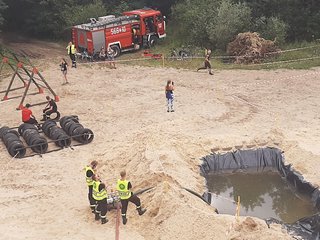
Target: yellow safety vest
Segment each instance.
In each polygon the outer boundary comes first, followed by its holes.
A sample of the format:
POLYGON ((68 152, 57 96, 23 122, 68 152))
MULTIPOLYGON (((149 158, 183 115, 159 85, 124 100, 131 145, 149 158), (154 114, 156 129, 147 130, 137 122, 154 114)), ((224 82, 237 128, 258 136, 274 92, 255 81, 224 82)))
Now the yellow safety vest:
MULTIPOLYGON (((86 175, 86 182, 88 186, 92 186, 93 185, 93 181, 92 177, 87 177, 86 175)), ((87 173, 90 169, 93 173, 94 175, 94 171, 90 166, 86 166, 85 169, 85 173, 87 176, 87 173)))
POLYGON ((93 191, 92 195, 93 197, 96 201, 100 201, 107 198, 107 192, 105 188, 100 191, 99 192, 99 187, 101 183, 102 182, 97 181, 93 181, 93 191))
POLYGON ((129 199, 131 196, 131 192, 132 191, 128 190, 128 185, 129 181, 125 180, 120 180, 120 178, 117 182, 117 190, 119 194, 121 200, 122 199, 129 199))
POLYGON ((71 48, 71 54, 75 54, 76 53, 76 49, 74 44, 72 44, 71 47, 69 46, 67 46, 68 54, 70 54, 70 50, 71 48))

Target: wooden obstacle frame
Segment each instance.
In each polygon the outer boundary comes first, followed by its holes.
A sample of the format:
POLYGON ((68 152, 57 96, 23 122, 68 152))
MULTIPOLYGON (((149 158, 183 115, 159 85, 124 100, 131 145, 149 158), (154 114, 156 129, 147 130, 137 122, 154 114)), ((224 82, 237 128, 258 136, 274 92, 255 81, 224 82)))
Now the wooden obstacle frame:
MULTIPOLYGON (((24 102, 27 95, 33 95, 40 94, 44 93, 44 88, 51 93, 55 102, 59 102, 59 97, 50 86, 40 72, 37 67, 36 68, 26 54, 22 49, 18 54, 8 49, 6 49, 2 52, 0 52, 2 59, 0 66, 0 81, 2 76, 1 74, 3 69, 5 65, 8 65, 11 71, 10 75, 4 78, 8 78, 11 74, 11 79, 6 89, 4 90, 0 90, 0 94, 5 93, 1 101, 5 101, 11 99, 17 98, 21 98, 19 105, 16 109, 21 110, 24 106, 24 102), (21 89, 25 89, 22 95, 9 97, 9 93, 16 91, 21 89), (38 91, 33 93, 29 93, 31 84, 35 85, 38 91), (15 81, 21 81, 22 85, 19 87, 12 87, 15 81), (27 78, 25 80, 23 76, 27 78)), ((32 103, 31 106, 46 104, 47 102, 32 103)))

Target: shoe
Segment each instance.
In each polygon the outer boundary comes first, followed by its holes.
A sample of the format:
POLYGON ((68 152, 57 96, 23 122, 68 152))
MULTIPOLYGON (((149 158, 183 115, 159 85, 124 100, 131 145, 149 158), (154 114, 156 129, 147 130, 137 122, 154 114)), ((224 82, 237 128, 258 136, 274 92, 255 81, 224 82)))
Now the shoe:
POLYGON ((40 119, 40 121, 47 121, 45 120, 47 119, 44 118, 40 119))
POLYGON ((171 112, 176 112, 173 110, 171 110, 171 112))
POLYGON ((167 112, 170 112, 168 108, 167 112))
POLYGON ((125 226, 127 222, 127 218, 126 217, 122 217, 123 226, 124 224, 125 226))
POLYGON ((209 74, 211 75, 215 75, 214 74, 210 72, 209 74))
POLYGON ((95 207, 90 207, 92 213, 95 213, 95 207))
POLYGON ((100 220, 100 216, 99 213, 95 213, 95 220, 100 220))
POLYGON ((138 208, 138 212, 140 216, 143 215, 146 211, 146 209, 144 209, 138 208))
POLYGON ((104 224, 108 222, 108 219, 104 218, 101 218, 101 224, 104 224))

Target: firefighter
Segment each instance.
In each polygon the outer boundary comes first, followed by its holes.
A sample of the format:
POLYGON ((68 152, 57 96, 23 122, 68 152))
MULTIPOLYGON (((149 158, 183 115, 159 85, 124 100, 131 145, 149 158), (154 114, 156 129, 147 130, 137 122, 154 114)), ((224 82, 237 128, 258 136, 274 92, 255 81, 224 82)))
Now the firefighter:
POLYGON ((120 178, 117 182, 117 189, 121 202, 122 207, 121 210, 123 224, 125 225, 127 222, 126 214, 129 201, 135 204, 139 215, 143 215, 146 211, 146 209, 142 209, 141 206, 141 202, 139 198, 131 192, 132 185, 131 184, 127 179, 126 181, 126 171, 121 171, 120 174, 121 180, 120 178))
POLYGON ((108 219, 106 218, 107 210, 107 194, 106 185, 100 181, 100 180, 97 175, 93 175, 92 178, 93 182, 92 195, 93 197, 96 201, 95 216, 95 220, 97 220, 101 219, 101 224, 104 224, 108 222, 108 219))
POLYGON ((76 61, 75 57, 76 49, 75 45, 71 42, 69 42, 69 43, 66 49, 67 49, 68 55, 69 55, 72 62, 72 67, 76 68, 76 61))
POLYGON ((90 205, 90 206, 92 213, 95 213, 96 201, 93 197, 93 180, 92 178, 95 173, 96 168, 98 164, 98 162, 94 160, 94 161, 91 162, 90 165, 88 165, 84 168, 86 176, 86 181, 88 188, 88 198, 90 205))
POLYGON ((213 75, 211 67, 210 59, 211 57, 211 50, 209 49, 205 49, 205 56, 204 67, 201 67, 196 70, 198 71, 202 69, 208 69, 210 75, 213 75))

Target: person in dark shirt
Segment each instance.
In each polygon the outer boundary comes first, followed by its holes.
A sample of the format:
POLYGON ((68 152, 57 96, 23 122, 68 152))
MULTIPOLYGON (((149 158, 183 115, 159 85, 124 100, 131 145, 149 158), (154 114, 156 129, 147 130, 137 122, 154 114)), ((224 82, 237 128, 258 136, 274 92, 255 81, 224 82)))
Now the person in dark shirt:
POLYGON ((43 119, 40 120, 43 121, 44 121, 48 119, 52 113, 56 113, 57 111, 57 105, 53 99, 52 99, 48 96, 46 96, 46 100, 47 98, 48 103, 46 107, 43 111, 43 119))
POLYGON ((210 61, 211 55, 211 51, 210 49, 206 49, 205 52, 205 56, 204 67, 201 67, 196 70, 198 71, 202 69, 208 69, 210 75, 213 75, 212 70, 212 69, 210 61))
POLYGON ((168 80, 165 88, 165 93, 167 101, 167 112, 174 112, 173 101, 174 103, 174 82, 170 80, 168 80))
POLYGON ((63 75, 64 79, 64 83, 63 81, 62 85, 67 84, 68 84, 67 75, 67 69, 68 65, 65 59, 63 58, 62 57, 62 62, 60 64, 61 71, 63 75))

